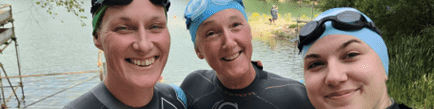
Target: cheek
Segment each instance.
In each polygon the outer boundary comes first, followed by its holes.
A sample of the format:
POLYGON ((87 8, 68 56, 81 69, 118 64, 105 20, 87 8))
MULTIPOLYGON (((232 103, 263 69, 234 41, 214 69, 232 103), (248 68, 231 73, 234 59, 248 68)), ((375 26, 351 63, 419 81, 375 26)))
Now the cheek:
POLYGON ((385 82, 385 79, 382 78, 385 77, 385 72, 384 68, 381 63, 381 60, 380 60, 373 56, 376 56, 374 55, 368 55, 363 57, 354 65, 352 67, 354 71, 352 71, 357 73, 353 73, 355 79, 366 84, 369 84, 370 81, 383 82, 385 82), (381 81, 382 80, 384 81, 381 81))
POLYGON ((320 75, 316 74, 304 74, 305 78, 306 88, 309 94, 310 92, 311 96, 316 95, 318 95, 322 85, 323 85, 322 80, 323 80, 320 75))
POLYGON ((132 40, 131 40, 127 37, 119 38, 116 36, 107 36, 109 37, 105 37, 105 39, 103 41, 103 46, 105 50, 105 52, 109 52, 110 54, 115 53, 123 53, 122 50, 126 50, 127 47, 131 44, 132 44, 132 40))
POLYGON ((169 52, 170 46, 170 37, 169 33, 165 33, 161 34, 157 36, 154 38, 154 42, 157 42, 155 43, 163 52, 167 52, 165 53, 169 52))

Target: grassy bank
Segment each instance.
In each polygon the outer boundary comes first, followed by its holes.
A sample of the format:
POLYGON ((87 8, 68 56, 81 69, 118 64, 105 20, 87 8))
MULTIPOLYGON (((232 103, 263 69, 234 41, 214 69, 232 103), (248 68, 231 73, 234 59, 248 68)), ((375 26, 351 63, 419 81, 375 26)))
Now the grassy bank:
MULTIPOLYGON (((297 26, 296 17, 292 17, 290 12, 283 15, 279 14, 279 18, 276 20, 276 24, 275 25, 271 25, 269 20, 272 18, 271 15, 264 14, 260 14, 255 12, 253 13, 248 15, 249 23, 252 29, 252 35, 255 37, 273 37, 287 40, 292 39, 296 37, 297 26)), ((303 16, 299 18, 302 20, 311 20, 307 16, 303 16)), ((304 23, 299 23, 297 28, 300 28, 306 24, 304 23)))
MULTIPOLYGON (((248 16, 250 26, 252 27, 252 33, 254 37, 272 37, 284 39, 291 39, 295 37, 296 29, 297 25, 296 20, 297 18, 303 20, 309 21, 313 18, 319 15, 320 11, 317 9, 309 7, 301 7, 298 5, 312 5, 312 3, 306 3, 284 2, 287 0, 281 0, 278 2, 266 2, 269 0, 262 0, 264 1, 256 0, 243 1, 246 8, 246 12, 248 16), (276 22, 276 25, 270 25, 269 19, 272 19, 270 12, 272 5, 275 5, 279 7, 278 15, 279 17, 276 22)), ((301 23, 298 27, 302 27, 305 23, 301 23)))
POLYGON ((427 33, 425 34, 405 36, 397 36, 392 39, 385 39, 387 45, 389 50, 390 61, 389 74, 389 80, 385 83, 387 83, 389 95, 397 102, 406 104, 408 106, 419 109, 434 109, 434 89, 433 91, 434 83, 434 60, 433 62, 434 54, 434 44, 431 43, 434 42, 434 37, 433 33, 427 33))

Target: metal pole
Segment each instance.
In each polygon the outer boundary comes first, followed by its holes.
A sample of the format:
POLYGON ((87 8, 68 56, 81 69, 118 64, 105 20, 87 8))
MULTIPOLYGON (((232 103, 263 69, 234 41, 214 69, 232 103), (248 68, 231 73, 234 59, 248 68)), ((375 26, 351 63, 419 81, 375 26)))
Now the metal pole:
MULTIPOLYGON (((14 22, 13 20, 12 22, 12 26, 13 34, 15 38, 14 40, 15 44, 16 53, 17 59, 18 68, 20 79, 20 83, 19 83, 21 87, 22 91, 22 94, 23 98, 22 98, 24 101, 24 95, 23 84, 21 76, 21 71, 19 57, 18 50, 18 46, 16 37, 14 29, 15 29, 14 22)), ((10 7, 11 15, 11 17, 13 17, 12 14, 12 4, 10 7)))
POLYGON ((313 19, 313 14, 314 4, 313 6, 314 2, 312 2, 311 17, 311 22, 313 19))
MULTIPOLYGON (((2 94, 3 104, 1 105, 2 109, 6 107, 6 105, 4 93, 2 82, 2 80, 0 77, 0 83, 2 94)), ((4 68, 3 67, 2 62, 1 64, 0 62, 0 67, 4 68)), ((0 72, 0 76, 1 78, 1 74, 0 72)))
MULTIPOLYGON (((297 18, 299 20, 295 21, 297 22, 297 26, 295 30, 296 34, 295 38, 296 36, 296 39, 298 39, 298 35, 299 29, 298 31, 299 27, 298 22, 299 22, 300 16, 301 4, 301 0, 299 0, 299 14, 297 18)), ((293 62, 295 62, 296 52, 295 48, 296 50, 297 46, 296 48, 297 44, 295 43, 294 43, 294 50, 292 51, 294 51, 293 54, 294 52, 293 58, 293 62)), ((297 41, 296 41, 297 43, 299 42, 297 41)))
MULTIPOLYGON (((7 79, 9 84, 10 84, 11 87, 12 85, 10 81, 9 78, 6 77, 8 77, 6 72, 4 68, 2 67, 1 67, 5 75, 6 79, 7 79)), ((19 102, 19 100, 12 86, 11 88, 17 100, 17 102, 19 102)), ((18 104, 19 104, 20 103, 18 103, 18 104)))

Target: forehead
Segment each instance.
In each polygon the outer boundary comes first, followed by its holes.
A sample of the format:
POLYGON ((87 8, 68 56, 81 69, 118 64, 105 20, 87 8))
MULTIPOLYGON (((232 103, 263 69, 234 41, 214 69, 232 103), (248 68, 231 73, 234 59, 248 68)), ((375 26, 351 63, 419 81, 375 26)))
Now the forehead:
MULTIPOLYGON (((165 14, 164 7, 159 5, 156 5, 152 3, 148 0, 132 0, 134 1, 127 5, 110 6, 106 11, 104 17, 115 17, 124 16, 132 18, 140 18, 138 19, 145 17, 159 16, 165 18, 165 14)), ((102 19, 105 20, 104 18, 102 19)))
POLYGON ((316 41, 312 45, 306 53, 306 54, 313 53, 317 53, 319 54, 329 52, 334 52, 345 43, 351 40, 356 40, 361 43, 357 43, 364 46, 360 46, 369 48, 369 46, 367 46, 365 42, 364 42, 360 39, 356 37, 348 35, 332 34, 334 35, 328 35, 321 38, 316 41))

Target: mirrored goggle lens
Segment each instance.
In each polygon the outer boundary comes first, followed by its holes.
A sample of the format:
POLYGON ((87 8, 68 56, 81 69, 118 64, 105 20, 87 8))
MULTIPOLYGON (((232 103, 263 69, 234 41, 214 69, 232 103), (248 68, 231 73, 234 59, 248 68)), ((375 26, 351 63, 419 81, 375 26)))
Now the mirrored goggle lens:
POLYGON ((314 22, 310 22, 308 23, 304 26, 302 28, 300 32, 300 36, 306 36, 313 32, 317 27, 318 26, 318 22, 312 21, 314 22))
POLYGON ((350 23, 354 23, 361 20, 361 14, 356 12, 350 11, 347 11, 340 13, 336 16, 337 20, 342 21, 340 22, 350 23))
POLYGON ((133 1, 134 0, 102 0, 102 4, 107 5, 111 5, 109 6, 116 5, 127 5, 133 1))

